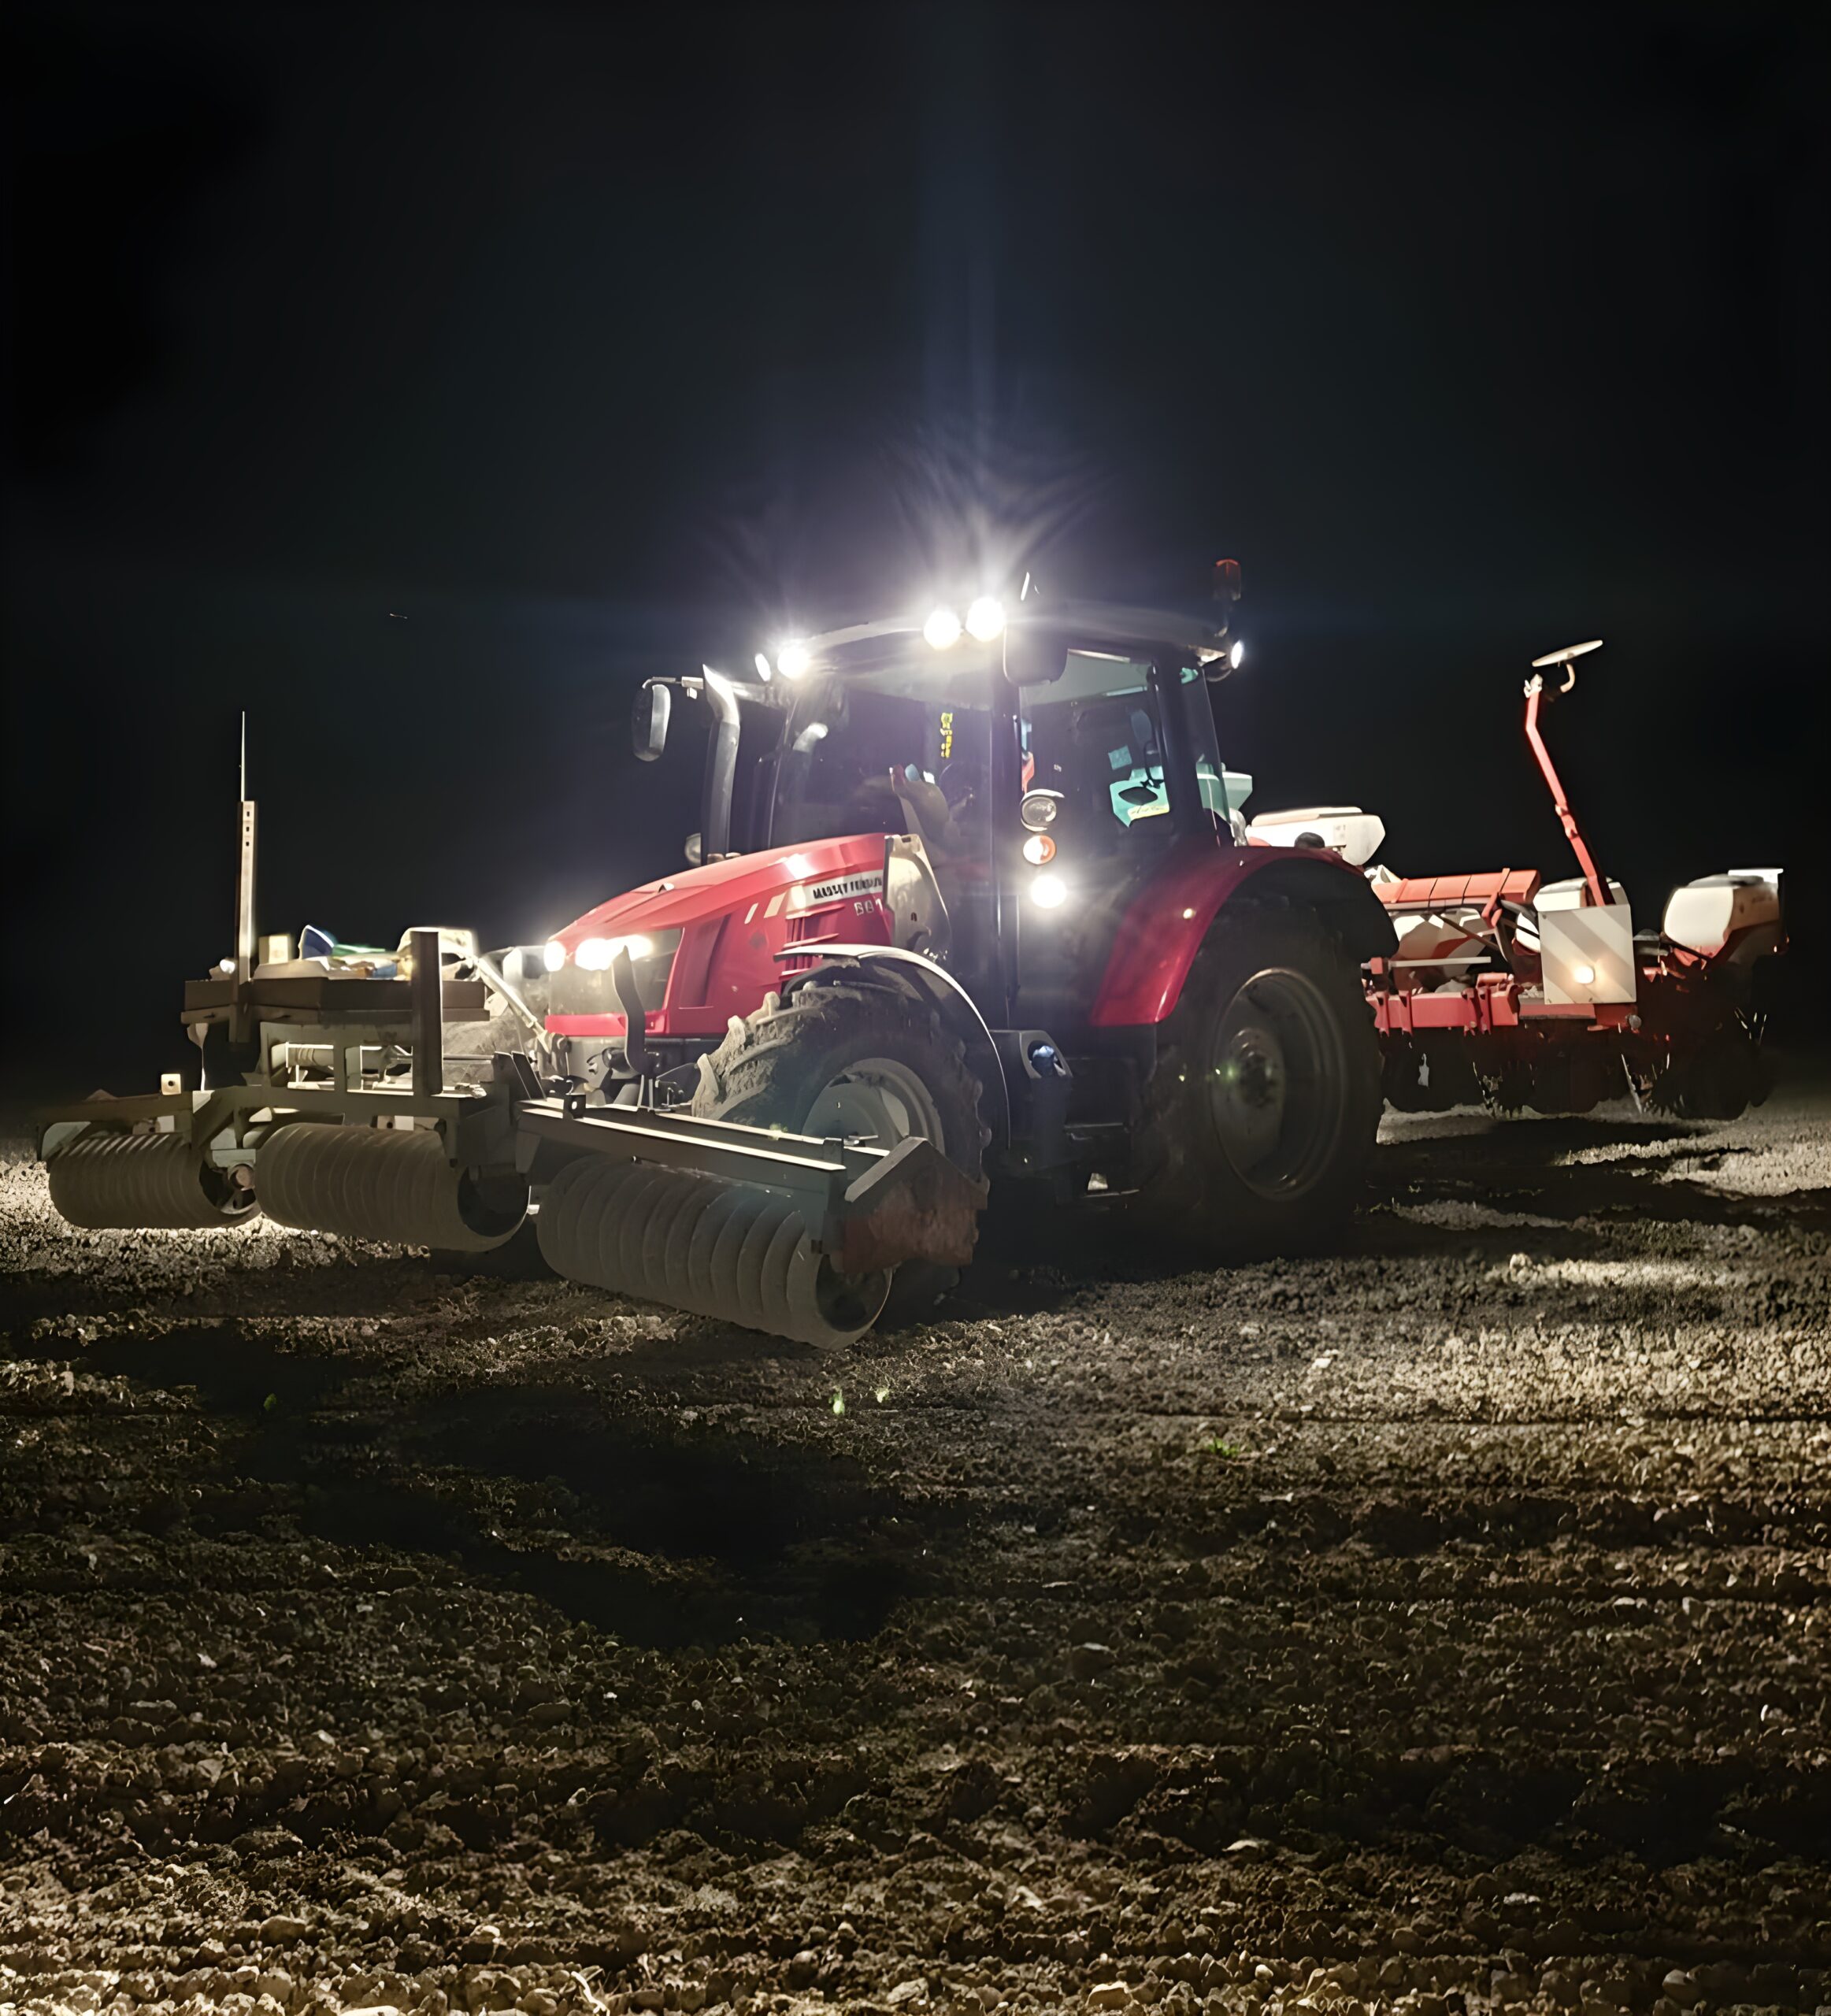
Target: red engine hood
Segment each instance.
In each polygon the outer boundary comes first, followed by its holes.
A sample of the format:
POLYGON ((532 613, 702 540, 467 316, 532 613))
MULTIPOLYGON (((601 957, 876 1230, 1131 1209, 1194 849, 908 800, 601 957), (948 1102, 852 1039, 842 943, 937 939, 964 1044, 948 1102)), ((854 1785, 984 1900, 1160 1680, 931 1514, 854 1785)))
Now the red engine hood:
POLYGON ((767 907, 769 899, 799 885, 808 885, 806 909, 858 892, 828 888, 828 884, 862 873, 875 876, 873 893, 881 888, 886 836, 877 834, 843 836, 736 857, 682 872, 643 885, 604 902, 554 935, 569 952, 584 938, 617 936, 679 928, 743 913, 754 902, 767 907))
POLYGON ((621 1036, 625 1027, 608 974, 580 976, 573 959, 581 940, 680 932, 681 941, 667 966, 664 999, 644 1001, 650 1034, 713 1038, 723 1035, 732 1015, 748 1015, 783 981, 784 954, 817 958, 822 942, 890 942, 890 922, 883 905, 886 835, 854 835, 774 849, 710 864, 644 884, 596 907, 555 935, 569 954, 566 975, 555 978, 554 1009, 545 1019, 553 1034, 588 1039, 621 1036))

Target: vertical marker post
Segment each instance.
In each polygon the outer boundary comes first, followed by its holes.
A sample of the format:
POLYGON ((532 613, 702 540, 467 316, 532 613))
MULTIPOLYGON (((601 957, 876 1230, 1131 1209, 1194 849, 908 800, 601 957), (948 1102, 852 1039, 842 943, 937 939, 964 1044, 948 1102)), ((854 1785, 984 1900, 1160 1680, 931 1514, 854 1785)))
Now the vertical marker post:
POLYGON ((250 1041, 254 1033, 254 1016, 246 999, 255 962, 256 806, 246 793, 246 718, 245 710, 241 717, 239 776, 239 847, 235 947, 235 995, 230 1017, 230 1040, 239 1044, 250 1041))

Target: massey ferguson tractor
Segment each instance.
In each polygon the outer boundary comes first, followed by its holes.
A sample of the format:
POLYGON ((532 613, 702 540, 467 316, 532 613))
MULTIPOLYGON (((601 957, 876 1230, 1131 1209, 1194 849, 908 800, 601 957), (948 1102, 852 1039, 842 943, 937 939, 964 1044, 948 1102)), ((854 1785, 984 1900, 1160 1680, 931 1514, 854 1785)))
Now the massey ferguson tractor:
POLYGON ((1623 893, 1596 874, 1537 733, 1543 679, 1528 685, 1528 729, 1585 874, 1562 885, 1521 873, 1403 880, 1369 864, 1384 828, 1354 806, 1244 817, 1251 778, 1225 765, 1209 695, 1243 656, 1229 628, 1239 573, 1224 562, 1209 615, 1024 598, 832 630, 757 654, 754 678, 714 672, 648 681, 635 708, 636 755, 663 760, 676 705, 706 710, 702 820, 684 869, 606 901, 534 952, 488 958, 465 933, 414 931, 395 952, 254 939, 252 805, 244 802, 236 955, 185 997, 206 1082, 45 1114, 39 1137, 57 1207, 79 1225, 219 1225, 261 1212, 291 1227, 474 1254, 506 1243, 532 1215, 540 1254, 562 1277, 823 1346, 856 1339, 887 1306, 930 1303, 971 1254, 989 1189, 1066 1206, 1093 1197, 1209 1261, 1312 1249, 1337 1236, 1360 1193, 1381 1108, 1471 1100, 1573 1111, 1617 1089, 1722 1111, 1753 1091, 1753 967, 1780 946, 1777 873, 1754 870, 1681 890, 1652 939, 1635 937, 1623 893))

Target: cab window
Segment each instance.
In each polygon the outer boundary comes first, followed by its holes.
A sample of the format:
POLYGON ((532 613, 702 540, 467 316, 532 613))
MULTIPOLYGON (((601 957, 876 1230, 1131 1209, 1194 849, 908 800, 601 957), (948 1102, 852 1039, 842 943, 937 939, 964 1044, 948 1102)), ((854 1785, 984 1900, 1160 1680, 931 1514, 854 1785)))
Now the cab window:
POLYGON ((1020 718, 1025 788, 1058 791, 1063 801, 1057 823, 1058 839, 1079 850, 1106 854, 1168 835, 1169 796, 1162 739, 1159 703, 1147 666, 1073 651, 1058 680, 1022 691, 1020 718))
MULTIPOLYGON (((1088 653, 1071 652, 1060 679, 1023 690, 1021 717, 1025 788, 1060 791, 1063 838, 1071 831, 1080 846, 1105 853, 1158 844, 1169 834, 1169 791, 1162 734, 1162 699, 1155 673, 1143 664, 1088 653)), ((1201 804, 1225 828, 1229 826, 1229 792, 1241 796, 1250 780, 1229 777, 1221 761, 1211 710, 1199 669, 1185 667, 1178 671, 1201 804)))
POLYGON ((772 836, 777 844, 860 832, 918 832, 934 853, 952 858, 984 852, 991 724, 982 679, 947 682, 900 669, 810 683, 799 695, 786 725, 777 773, 772 836))

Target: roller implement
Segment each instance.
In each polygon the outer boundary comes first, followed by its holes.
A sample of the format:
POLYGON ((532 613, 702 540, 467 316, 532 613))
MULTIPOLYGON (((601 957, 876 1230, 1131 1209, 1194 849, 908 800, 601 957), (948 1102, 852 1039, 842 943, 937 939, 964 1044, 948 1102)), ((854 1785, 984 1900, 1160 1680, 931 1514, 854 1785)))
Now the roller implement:
POLYGON ((392 950, 254 939, 253 805, 243 802, 235 954, 187 991, 184 1018, 202 1054, 202 1084, 46 1114, 39 1138, 57 1209, 79 1225, 220 1228, 264 1214, 292 1227, 478 1257, 517 1241, 574 1281, 825 1347, 851 1341, 884 1315, 930 1306, 970 1258, 988 1196, 1113 1211, 1213 1261, 1314 1248, 1336 1237, 1359 1195, 1381 1108, 1473 1099, 1573 1111, 1611 1088, 1711 1111, 1753 1092, 1759 965, 1780 947, 1777 876, 1751 870, 1681 891, 1656 940, 1635 936, 1620 890, 1597 874, 1537 732, 1544 669, 1529 689, 1528 729, 1585 873, 1563 885, 1522 873, 1407 879, 1374 864, 1382 822, 1353 806, 1245 817, 1252 778, 1223 762, 1212 696, 1244 656, 1231 629, 1240 576, 1224 562, 1202 614, 1021 598, 857 625, 777 644, 742 678, 711 669, 644 684, 632 721, 636 758, 663 760, 677 710, 706 727, 702 814, 683 869, 606 901, 541 945, 487 956, 467 932, 416 929, 392 950))

